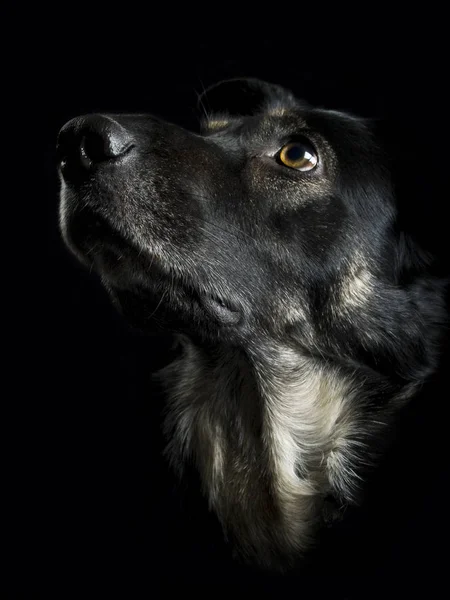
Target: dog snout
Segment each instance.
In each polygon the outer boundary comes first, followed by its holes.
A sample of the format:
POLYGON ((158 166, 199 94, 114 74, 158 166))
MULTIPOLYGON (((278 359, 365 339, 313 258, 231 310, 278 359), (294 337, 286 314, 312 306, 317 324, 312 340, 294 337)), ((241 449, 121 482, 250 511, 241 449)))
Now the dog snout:
POLYGON ((99 164, 114 161, 127 153, 134 145, 132 136, 125 128, 111 117, 98 114, 93 114, 74 118, 64 125, 58 136, 57 149, 60 169, 65 180, 74 181, 81 179, 99 164))

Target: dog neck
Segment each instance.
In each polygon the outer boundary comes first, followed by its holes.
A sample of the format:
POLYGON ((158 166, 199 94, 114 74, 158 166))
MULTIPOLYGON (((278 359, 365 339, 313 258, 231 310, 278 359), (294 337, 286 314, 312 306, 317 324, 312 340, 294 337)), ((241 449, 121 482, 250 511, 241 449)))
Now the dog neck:
POLYGON ((238 349, 218 349, 207 353, 187 340, 182 357, 164 369, 164 379, 168 388, 169 410, 166 426, 169 441, 168 454, 173 465, 179 470, 186 461, 193 462, 199 473, 203 489, 212 510, 216 512, 228 536, 234 539, 244 555, 255 557, 267 566, 273 565, 275 555, 294 556, 308 545, 310 536, 318 519, 323 498, 334 490, 351 501, 355 479, 353 460, 362 442, 358 438, 358 424, 351 406, 353 393, 352 383, 330 367, 325 367, 289 348, 267 345, 263 354, 252 356, 238 349))

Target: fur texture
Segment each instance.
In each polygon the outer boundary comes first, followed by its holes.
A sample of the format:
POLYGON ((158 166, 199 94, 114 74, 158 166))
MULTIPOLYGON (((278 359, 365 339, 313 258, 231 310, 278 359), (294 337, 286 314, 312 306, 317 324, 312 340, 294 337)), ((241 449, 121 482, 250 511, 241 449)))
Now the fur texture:
POLYGON ((188 462, 197 469, 204 493, 239 555, 270 569, 292 565, 313 540, 316 527, 331 515, 325 505, 331 498, 336 514, 348 503, 357 503, 367 468, 374 464, 396 414, 435 369, 444 318, 443 283, 430 274, 431 260, 398 225, 398 212, 387 160, 368 122, 342 113, 311 108, 280 87, 254 80, 234 80, 212 87, 201 100, 205 115, 200 133, 193 133, 148 116, 85 117, 69 122, 60 133, 61 175, 61 226, 64 239, 73 252, 100 275, 116 306, 136 325, 144 329, 155 323, 175 333, 183 344, 180 356, 159 375, 167 387, 168 411, 165 426, 168 442, 167 457, 180 474, 188 462), (315 153, 318 165, 305 172, 282 163, 280 150, 292 142, 315 153))

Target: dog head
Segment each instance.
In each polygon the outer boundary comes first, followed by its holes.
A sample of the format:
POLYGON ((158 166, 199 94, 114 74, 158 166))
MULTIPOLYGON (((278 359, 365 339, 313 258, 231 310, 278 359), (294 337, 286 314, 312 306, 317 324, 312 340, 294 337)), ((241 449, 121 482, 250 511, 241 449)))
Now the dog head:
POLYGON ((312 107, 278 86, 250 79, 226 81, 211 88, 199 100, 205 114, 198 134, 148 115, 90 115, 73 119, 62 128, 58 140, 61 180, 61 227, 65 242, 82 262, 96 270, 119 309, 142 328, 154 321, 169 329, 184 332, 204 343, 223 342, 248 348, 255 347, 255 340, 268 338, 299 346, 306 352, 393 373, 396 377, 420 379, 430 366, 433 330, 441 314, 439 285, 426 275, 427 260, 397 226, 397 209, 387 161, 367 122, 346 114, 312 107))

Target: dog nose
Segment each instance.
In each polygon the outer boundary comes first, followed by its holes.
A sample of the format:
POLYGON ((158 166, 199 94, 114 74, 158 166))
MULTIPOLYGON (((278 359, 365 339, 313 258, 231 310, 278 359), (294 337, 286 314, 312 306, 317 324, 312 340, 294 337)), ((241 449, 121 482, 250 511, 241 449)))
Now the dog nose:
POLYGON ((114 160, 128 152, 133 145, 131 136, 126 129, 111 117, 98 114, 93 114, 75 118, 64 125, 58 135, 57 152, 61 171, 64 177, 69 179, 80 176, 89 171, 98 164, 114 160))

